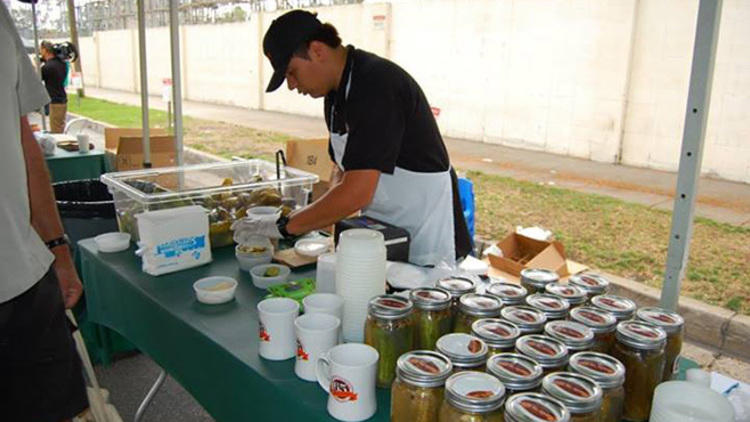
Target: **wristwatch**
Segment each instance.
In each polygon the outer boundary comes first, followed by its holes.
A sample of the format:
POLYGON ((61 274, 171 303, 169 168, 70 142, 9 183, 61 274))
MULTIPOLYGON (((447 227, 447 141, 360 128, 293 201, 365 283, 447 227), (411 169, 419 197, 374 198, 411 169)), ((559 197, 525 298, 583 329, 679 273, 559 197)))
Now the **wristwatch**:
POLYGON ((64 234, 63 236, 53 239, 47 242, 45 242, 46 245, 50 250, 58 246, 63 245, 68 245, 70 244, 68 236, 64 234))
POLYGON ((280 216, 276 223, 279 232, 283 237, 284 239, 288 239, 293 237, 287 230, 287 225, 290 219, 286 216, 280 216))

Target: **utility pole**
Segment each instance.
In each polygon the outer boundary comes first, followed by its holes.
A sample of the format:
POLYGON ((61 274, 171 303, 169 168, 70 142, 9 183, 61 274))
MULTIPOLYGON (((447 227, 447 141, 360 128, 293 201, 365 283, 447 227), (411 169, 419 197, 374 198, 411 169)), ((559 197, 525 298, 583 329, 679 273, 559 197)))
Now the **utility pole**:
POLYGON ((78 49, 79 54, 77 59, 74 63, 74 70, 80 75, 81 81, 81 85, 77 90, 78 98, 84 98, 85 95, 83 81, 82 65, 80 53, 80 48, 76 21, 74 0, 67 0, 68 23, 71 41, 78 49))

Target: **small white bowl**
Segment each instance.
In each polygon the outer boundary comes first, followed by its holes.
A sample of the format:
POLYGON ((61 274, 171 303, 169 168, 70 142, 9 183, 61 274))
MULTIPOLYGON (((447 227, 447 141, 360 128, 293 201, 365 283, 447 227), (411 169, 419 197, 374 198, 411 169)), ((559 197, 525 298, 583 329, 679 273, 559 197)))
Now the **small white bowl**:
POLYGON ((331 239, 327 237, 322 237, 318 238, 305 238, 298 240, 295 244, 295 252, 300 255, 311 257, 317 257, 329 251, 331 247, 331 239))
POLYGON ((235 248, 235 254, 240 266, 241 270, 245 271, 249 271, 256 265, 266 264, 271 262, 274 252, 273 246, 267 238, 259 237, 257 239, 253 239, 252 245, 262 246, 266 248, 266 252, 257 253, 243 252, 239 249, 243 246, 238 244, 235 248))
POLYGON ((266 264, 255 266, 249 271, 254 285, 259 288, 266 289, 270 286, 284 283, 287 279, 291 271, 289 267, 279 264, 266 264), (279 275, 271 277, 264 276, 264 274, 268 268, 277 267, 280 271, 279 275))
POLYGON ((100 234, 94 238, 97 248, 99 252, 108 253, 120 252, 128 249, 130 246, 131 234, 120 232, 110 232, 108 233, 100 234))
POLYGON ((232 278, 221 276, 212 276, 197 280, 193 285, 196 295, 198 301, 207 304, 218 304, 225 303, 233 299, 238 282, 232 278))

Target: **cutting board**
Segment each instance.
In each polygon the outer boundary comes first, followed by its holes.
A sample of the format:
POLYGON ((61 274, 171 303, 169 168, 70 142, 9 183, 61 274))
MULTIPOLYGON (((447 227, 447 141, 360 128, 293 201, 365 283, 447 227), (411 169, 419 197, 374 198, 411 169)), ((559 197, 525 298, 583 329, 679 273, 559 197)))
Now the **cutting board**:
POLYGON ((312 257, 298 254, 294 248, 289 248, 279 251, 274 254, 273 259, 275 261, 288 266, 293 269, 317 263, 317 257, 312 257))

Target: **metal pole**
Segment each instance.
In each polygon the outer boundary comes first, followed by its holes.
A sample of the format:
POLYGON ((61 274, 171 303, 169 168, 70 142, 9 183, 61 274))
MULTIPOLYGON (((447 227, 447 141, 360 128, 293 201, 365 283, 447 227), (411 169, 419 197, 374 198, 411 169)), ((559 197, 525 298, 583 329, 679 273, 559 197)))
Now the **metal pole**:
POLYGON ((149 106, 148 97, 147 65, 146 46, 145 12, 145 0, 137 0, 139 53, 140 85, 142 120, 143 168, 150 168, 152 165, 151 161, 150 140, 149 106))
POLYGON ((172 77, 174 116, 174 133, 176 152, 176 159, 178 167, 183 165, 183 132, 182 109, 182 100, 180 64, 179 21, 178 6, 179 8, 179 0, 169 0, 170 26, 171 67, 172 73, 172 77))
POLYGON ((700 172, 710 99, 721 14, 723 0, 700 0, 697 21, 689 90, 686 111, 678 178, 673 213, 665 277, 661 295, 661 307, 675 311, 678 304, 681 285, 687 266, 690 242, 692 235, 695 200, 700 172))
MULTIPOLYGON (((36 9, 35 4, 37 0, 31 0, 32 19, 32 23, 34 39, 35 62, 38 73, 39 71, 40 79, 42 74, 41 70, 41 66, 39 56, 40 53, 39 48, 39 43, 37 23, 36 13, 36 9)), ((42 126, 43 131, 47 132, 47 127, 45 115, 43 108, 40 111, 42 126)))

